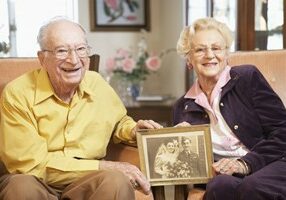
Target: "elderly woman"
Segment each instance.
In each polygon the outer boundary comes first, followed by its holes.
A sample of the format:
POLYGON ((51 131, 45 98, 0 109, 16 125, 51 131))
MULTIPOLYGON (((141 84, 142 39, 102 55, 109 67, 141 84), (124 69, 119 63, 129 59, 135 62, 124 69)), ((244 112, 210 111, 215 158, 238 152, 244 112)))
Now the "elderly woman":
POLYGON ((286 110, 281 100, 272 89, 263 76, 255 66, 247 65, 229 67, 228 62, 229 49, 233 40, 231 32, 228 27, 212 18, 204 18, 194 22, 192 26, 186 27, 181 33, 177 46, 177 51, 186 58, 188 68, 195 71, 197 79, 187 93, 178 100, 174 106, 174 123, 178 126, 186 126, 210 123, 213 151, 215 161, 213 165, 215 176, 206 186, 205 199, 247 199, 255 200, 286 199, 286 110))

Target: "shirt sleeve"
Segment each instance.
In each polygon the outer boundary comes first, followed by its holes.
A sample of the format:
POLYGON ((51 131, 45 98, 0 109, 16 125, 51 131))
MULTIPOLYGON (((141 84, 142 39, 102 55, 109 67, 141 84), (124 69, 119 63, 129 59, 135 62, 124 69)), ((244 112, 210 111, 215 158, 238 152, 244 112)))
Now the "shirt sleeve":
POLYGON ((135 143, 136 141, 136 137, 135 139, 133 135, 132 137, 132 129, 136 126, 136 122, 130 117, 126 115, 118 122, 114 135, 114 141, 117 143, 121 141, 125 141, 131 143, 135 143))

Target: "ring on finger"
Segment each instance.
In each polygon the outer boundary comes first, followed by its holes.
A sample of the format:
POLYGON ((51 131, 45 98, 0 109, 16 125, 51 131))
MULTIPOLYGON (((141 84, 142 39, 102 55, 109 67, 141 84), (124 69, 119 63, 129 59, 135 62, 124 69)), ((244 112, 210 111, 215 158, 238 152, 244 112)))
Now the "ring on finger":
POLYGON ((136 180, 131 179, 130 182, 133 188, 136 189, 139 187, 138 182, 137 184, 136 180))

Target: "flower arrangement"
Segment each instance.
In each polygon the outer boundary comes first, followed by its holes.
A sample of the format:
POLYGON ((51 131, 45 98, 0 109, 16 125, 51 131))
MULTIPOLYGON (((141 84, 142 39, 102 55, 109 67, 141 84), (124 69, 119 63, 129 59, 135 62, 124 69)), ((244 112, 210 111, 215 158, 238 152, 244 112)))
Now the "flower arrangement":
POLYGON ((106 59, 106 71, 108 75, 113 76, 113 75, 131 82, 134 83, 146 80, 147 76, 151 73, 155 72, 159 70, 161 66, 162 58, 168 52, 172 51, 172 48, 161 52, 159 55, 154 53, 149 53, 147 50, 147 46, 146 41, 143 36, 138 44, 138 52, 133 52, 130 50, 121 48, 117 49, 116 54, 106 59))

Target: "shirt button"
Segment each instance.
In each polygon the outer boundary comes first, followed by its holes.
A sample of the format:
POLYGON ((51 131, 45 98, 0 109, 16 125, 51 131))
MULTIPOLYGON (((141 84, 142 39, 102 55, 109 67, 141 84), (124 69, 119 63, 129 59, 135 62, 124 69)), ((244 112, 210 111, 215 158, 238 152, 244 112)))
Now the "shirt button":
POLYGON ((238 125, 234 125, 234 129, 237 130, 238 129, 238 125))
POLYGON ((220 104, 220 106, 222 106, 223 108, 224 105, 222 101, 220 104))
POLYGON ((186 111, 188 109, 188 105, 186 105, 185 108, 186 111))

